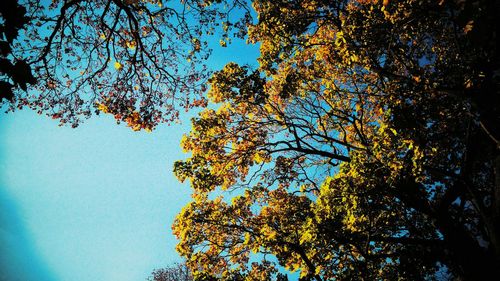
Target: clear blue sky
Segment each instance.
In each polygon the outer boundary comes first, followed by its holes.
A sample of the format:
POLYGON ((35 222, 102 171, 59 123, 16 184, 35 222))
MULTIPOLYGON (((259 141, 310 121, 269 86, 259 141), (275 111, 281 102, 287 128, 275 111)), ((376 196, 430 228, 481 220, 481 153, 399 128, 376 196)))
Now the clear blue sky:
MULTIPOLYGON (((190 199, 188 185, 177 182, 172 172, 173 161, 186 157, 178 146, 181 136, 189 131, 189 120, 185 113, 183 125, 161 126, 152 133, 134 132, 123 125, 117 125, 111 116, 94 117, 76 129, 57 126, 57 122, 28 110, 24 110, 9 114, 0 113, 0 281, 56 281, 145 280, 153 269, 166 266, 180 260, 175 250, 176 241, 170 228, 175 216, 190 199)), ((217 48, 210 63, 215 70, 230 61, 254 64, 258 54, 256 46, 245 46, 239 41, 225 49, 217 48)))

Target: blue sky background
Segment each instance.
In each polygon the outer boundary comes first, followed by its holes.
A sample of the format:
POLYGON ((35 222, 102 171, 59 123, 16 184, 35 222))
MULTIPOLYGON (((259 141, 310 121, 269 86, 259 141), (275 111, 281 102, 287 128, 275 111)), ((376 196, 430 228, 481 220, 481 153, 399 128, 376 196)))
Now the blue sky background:
MULTIPOLYGON (((182 125, 160 126, 152 133, 135 132, 123 125, 117 125, 111 116, 95 116, 76 129, 57 126, 58 122, 28 110, 8 114, 0 113, 0 280, 45 281, 72 280, 84 281, 109 280, 145 280, 153 269, 170 265, 181 260, 175 251, 176 242, 170 227, 175 216, 190 199, 189 185, 178 183, 172 172, 173 162, 186 157, 178 146, 183 133, 189 132, 189 118, 194 113, 182 114, 182 125)), ((216 48, 209 63, 215 71, 230 61, 255 64, 258 51, 256 46, 248 46, 239 40, 225 48, 216 48)))

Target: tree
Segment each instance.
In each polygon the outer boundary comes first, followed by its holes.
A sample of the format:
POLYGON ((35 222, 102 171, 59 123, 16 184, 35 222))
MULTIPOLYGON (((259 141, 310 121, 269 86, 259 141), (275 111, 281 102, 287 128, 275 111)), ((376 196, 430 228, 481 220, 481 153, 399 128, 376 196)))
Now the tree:
MULTIPOLYGON (((206 105, 204 84, 210 72, 204 63, 210 53, 207 41, 218 29, 222 32, 222 42, 230 41, 230 36, 245 36, 241 31, 250 18, 249 12, 244 10, 245 6, 237 0, 230 3, 223 1, 192 0, 164 3, 160 0, 57 0, 53 1, 19 0, 20 8, 26 11, 25 20, 29 19, 29 25, 25 25, 25 30, 13 44, 11 57, 26 59, 22 69, 33 70, 34 78, 27 81, 36 85, 27 92, 17 91, 7 92, 9 109, 28 107, 48 115, 64 124, 68 123, 76 127, 82 119, 101 112, 113 114, 118 122, 124 121, 134 130, 151 130, 159 123, 176 121, 179 109, 206 105)), ((9 44, 13 39, 12 35, 6 34, 9 44)), ((20 83, 21 89, 26 90, 26 83, 20 83)), ((7 2, 18 4, 15 0, 7 2)))
MULTIPOLYGON (((351 279, 360 280, 402 279, 415 280, 453 278, 483 280, 499 275, 500 244, 499 69, 496 16, 500 11, 498 1, 474 0, 382 0, 283 0, 273 1, 257 0, 252 2, 258 21, 248 26, 249 41, 260 44, 261 53, 258 70, 232 63, 210 77, 209 99, 220 106, 204 110, 193 122, 193 128, 181 145, 192 157, 176 163, 175 171, 180 180, 191 180, 194 200, 180 213, 173 228, 180 241, 178 247, 196 277, 210 278, 264 280, 277 276, 279 265, 290 271, 299 270, 303 280, 351 279)), ((1 99, 13 109, 28 106, 76 127, 82 117, 105 111, 134 129, 152 130, 157 123, 175 120, 179 107, 205 106, 204 81, 209 75, 202 63, 209 53, 205 36, 221 23, 223 34, 222 46, 233 36, 244 37, 250 13, 232 13, 235 9, 246 10, 246 3, 235 1, 186 0, 178 3, 138 0, 56 0, 46 4, 33 0, 11 1, 2 10, 1 99), (15 11, 21 21, 15 22, 6 11, 15 11)))
POLYGON ((18 87, 25 91, 27 90, 27 84, 32 84, 36 83, 36 79, 33 76, 30 68, 26 61, 22 59, 17 59, 13 64, 10 58, 12 51, 12 43, 18 36, 19 30, 25 27, 29 20, 26 16, 26 9, 18 4, 16 0, 6 0, 0 8, 0 14, 2 21, 0 25, 0 76, 2 79, 0 82, 0 101, 1 103, 4 99, 12 101, 14 97, 13 91, 18 87))
POLYGON ((184 137, 181 146, 192 156, 175 164, 174 171, 181 181, 190 180, 194 198, 177 217, 173 229, 180 241, 177 248, 195 274, 209 273, 223 280, 230 280, 235 272, 250 280, 270 280, 278 273, 278 265, 290 271, 300 270, 302 280, 488 280, 500 274, 500 142, 498 29, 494 18, 500 11, 498 1, 379 1, 375 0, 315 1, 252 1, 259 21, 248 28, 249 40, 260 45, 259 69, 231 63, 210 77, 208 97, 218 108, 207 108, 193 119, 191 132, 184 137))
POLYGON ((184 264, 177 264, 164 268, 154 270, 151 275, 148 279, 148 281, 192 281, 193 279, 191 272, 187 266, 183 263, 184 264))

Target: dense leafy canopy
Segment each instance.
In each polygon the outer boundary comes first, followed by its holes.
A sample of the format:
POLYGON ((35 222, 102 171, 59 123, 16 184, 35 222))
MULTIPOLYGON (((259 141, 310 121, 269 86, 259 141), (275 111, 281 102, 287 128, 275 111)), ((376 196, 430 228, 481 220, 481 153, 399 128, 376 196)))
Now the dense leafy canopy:
POLYGON ((494 18, 500 11, 497 3, 486 1, 389 1, 367 0, 323 1, 319 0, 285 1, 252 1, 259 20, 248 28, 249 41, 260 44, 259 69, 230 63, 211 77, 208 98, 219 107, 209 107, 192 120, 192 131, 182 140, 182 148, 192 156, 175 164, 175 173, 181 181, 189 180, 193 189, 193 200, 178 216, 173 228, 180 241, 177 250, 186 258, 195 275, 231 280, 272 280, 279 270, 298 271, 304 280, 431 280, 435 279, 486 280, 499 274, 500 242, 499 74, 498 31, 494 18))
POLYGON ((189 180, 193 189, 193 199, 178 216, 172 229, 180 240, 177 249, 186 260, 195 280, 287 280, 279 271, 299 271, 302 280, 488 280, 492 276, 500 276, 500 140, 498 27, 494 19, 500 12, 499 1, 475 0, 338 0, 252 0, 257 19, 252 23, 245 3, 237 0, 185 0, 178 3, 142 0, 54 0, 49 3, 32 0, 10 1, 4 10, 17 11, 18 22, 2 9, 0 87, 2 101, 13 109, 27 106, 76 126, 82 117, 101 112, 110 113, 136 130, 150 130, 159 123, 176 120, 178 107, 206 106, 205 81, 210 75, 203 63, 209 53, 207 38, 219 24, 223 33, 222 46, 234 35, 261 45, 258 69, 231 63, 209 77, 208 99, 213 103, 192 120, 192 131, 184 137, 181 146, 191 157, 175 164, 174 170, 180 181, 189 180))

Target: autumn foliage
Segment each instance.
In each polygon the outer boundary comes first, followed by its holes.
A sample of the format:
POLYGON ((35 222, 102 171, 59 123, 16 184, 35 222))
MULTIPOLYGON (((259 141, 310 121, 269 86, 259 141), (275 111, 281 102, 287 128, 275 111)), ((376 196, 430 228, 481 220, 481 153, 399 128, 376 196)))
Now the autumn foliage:
POLYGON ((258 21, 248 27, 249 42, 260 44, 259 68, 254 69, 231 62, 210 78, 208 97, 216 106, 205 110, 192 120, 192 131, 184 137, 181 147, 192 156, 175 164, 175 173, 181 181, 189 180, 193 189, 193 200, 178 216, 172 229, 180 240, 177 249, 188 260, 195 277, 208 275, 223 280, 272 280, 280 270, 299 272, 302 280, 485 280, 498 275, 500 252, 500 184, 498 88, 499 60, 494 16, 499 10, 497 5, 487 1, 308 1, 252 1, 258 21))
POLYGON ((255 0, 250 3, 237 0, 185 0, 178 3, 143 0, 54 0, 48 5, 32 0, 23 1, 30 24, 16 42, 1 43, 2 61, 13 66, 13 58, 24 61, 34 76, 19 83, 7 68, 0 70, 13 92, 3 94, 11 109, 29 107, 76 126, 85 115, 108 113, 135 130, 151 130, 160 123, 176 121, 179 109, 206 107, 192 122, 191 130, 180 143, 189 157, 175 163, 174 171, 179 180, 191 182, 192 200, 178 215, 172 229, 179 240, 177 250, 187 261, 189 276, 197 280, 286 280, 284 273, 297 272, 305 280, 487 280, 500 275, 500 137, 498 26, 495 21, 500 12, 499 1, 475 0, 337 0, 255 0), (220 44, 226 47, 232 37, 244 38, 261 48, 257 68, 231 63, 211 75, 204 63, 210 52, 206 39, 217 30, 222 34, 220 44), (28 84, 34 84, 34 91, 23 92, 28 84))

